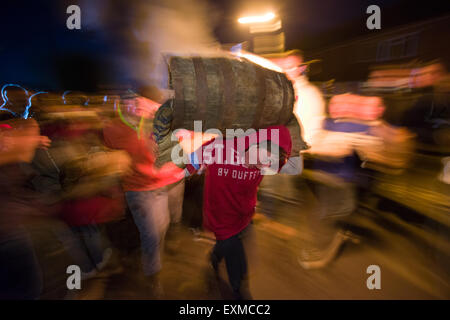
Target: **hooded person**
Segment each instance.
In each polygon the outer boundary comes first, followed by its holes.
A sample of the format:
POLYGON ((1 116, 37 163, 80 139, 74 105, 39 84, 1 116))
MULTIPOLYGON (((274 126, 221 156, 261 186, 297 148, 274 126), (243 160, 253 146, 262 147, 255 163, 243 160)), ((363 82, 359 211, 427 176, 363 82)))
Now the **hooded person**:
MULTIPOLYGON (((288 160, 292 147, 292 140, 288 129, 283 126, 274 126, 237 137, 225 139, 218 136, 187 156, 187 162, 185 171, 188 176, 199 170, 205 171, 204 200, 203 205, 204 227, 215 234, 216 242, 211 254, 211 264, 217 272, 220 261, 224 259, 226 264, 230 284, 235 299, 247 299, 251 298, 248 288, 248 273, 246 252, 243 242, 250 232, 256 204, 258 187, 264 175, 280 173, 292 162, 288 160)), ((301 169, 298 165, 296 171, 291 168, 287 171, 292 174, 298 174, 301 169)))

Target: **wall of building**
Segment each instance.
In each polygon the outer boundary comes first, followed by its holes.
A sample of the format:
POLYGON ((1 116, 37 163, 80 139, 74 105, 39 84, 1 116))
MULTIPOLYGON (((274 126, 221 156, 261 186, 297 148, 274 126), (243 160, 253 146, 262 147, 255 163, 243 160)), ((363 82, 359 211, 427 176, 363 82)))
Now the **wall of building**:
POLYGON ((366 80, 371 67, 386 64, 401 64, 411 62, 415 60, 422 61, 427 61, 439 58, 443 60, 449 70, 450 54, 450 44, 449 40, 450 28, 450 15, 396 28, 391 30, 374 31, 375 35, 369 35, 326 48, 310 51, 305 53, 307 59, 322 59, 321 65, 315 67, 310 77, 313 81, 326 81, 332 79, 339 81, 362 81, 366 80))

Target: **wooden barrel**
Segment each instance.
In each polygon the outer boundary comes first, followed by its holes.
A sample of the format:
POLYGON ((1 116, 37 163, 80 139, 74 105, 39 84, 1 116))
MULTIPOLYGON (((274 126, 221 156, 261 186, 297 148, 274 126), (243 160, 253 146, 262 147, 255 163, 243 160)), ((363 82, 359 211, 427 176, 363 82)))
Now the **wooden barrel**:
POLYGON ((291 118, 295 96, 292 84, 287 78, 285 74, 270 70, 244 59, 231 56, 229 57, 172 57, 169 62, 169 66, 171 86, 175 93, 173 108, 173 116, 172 129, 182 128, 194 131, 194 120, 202 120, 202 131, 215 127, 225 133, 225 129, 246 129, 251 128, 258 129, 273 125, 286 125, 291 118))

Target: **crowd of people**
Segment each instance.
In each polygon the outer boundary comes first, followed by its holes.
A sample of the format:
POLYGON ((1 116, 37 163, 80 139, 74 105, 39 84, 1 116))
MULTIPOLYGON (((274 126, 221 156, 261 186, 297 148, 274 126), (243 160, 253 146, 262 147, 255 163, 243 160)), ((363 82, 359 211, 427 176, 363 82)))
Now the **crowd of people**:
MULTIPOLYGON (((415 68, 407 75, 410 81, 408 99, 414 94, 415 100, 400 117, 389 103, 393 98, 378 93, 376 86, 370 88, 374 91, 360 95, 335 95, 330 101, 307 77, 309 62, 305 62, 300 51, 295 50, 268 58, 283 70, 292 82, 297 97, 293 111, 309 149, 292 154, 292 137, 284 125, 269 127, 269 134, 239 137, 228 145, 225 140, 211 139, 189 154, 185 166, 178 166, 172 162, 157 165, 158 145, 153 135, 154 115, 165 100, 158 90, 130 90, 113 95, 66 92, 62 95, 43 93, 32 95, 21 87, 10 85, 2 89, 3 103, 0 116, 0 258, 0 299, 39 299, 45 286, 32 235, 35 229, 45 227, 63 246, 73 263, 80 267, 83 281, 95 277, 100 273, 113 274, 125 272, 104 229, 104 224, 122 219, 128 208, 139 233, 141 248, 141 267, 146 279, 149 292, 156 298, 164 298, 164 290, 159 275, 162 269, 161 254, 166 233, 171 231, 175 237, 181 227, 185 180, 194 175, 204 175, 202 206, 204 228, 214 233, 216 241, 208 259, 216 273, 220 262, 225 261, 230 287, 236 299, 250 299, 246 239, 251 236, 258 192, 280 198, 290 194, 302 193, 295 181, 303 178, 316 199, 313 211, 309 214, 306 240, 298 254, 299 267, 307 269, 322 268, 334 259, 341 245, 348 240, 358 242, 358 237, 342 226, 344 219, 356 211, 362 190, 370 190, 371 174, 405 169, 414 150, 413 141, 445 146, 448 141, 449 119, 445 68, 438 62, 415 68), (211 145, 222 144, 224 157, 231 151, 226 148, 241 143, 244 151, 235 153, 235 163, 220 162, 206 165, 198 160, 211 145), (277 131, 278 141, 271 141, 271 130, 277 131), (275 167, 275 171, 268 175, 266 169, 275 167)), ((442 181, 448 181, 448 168, 442 181)))

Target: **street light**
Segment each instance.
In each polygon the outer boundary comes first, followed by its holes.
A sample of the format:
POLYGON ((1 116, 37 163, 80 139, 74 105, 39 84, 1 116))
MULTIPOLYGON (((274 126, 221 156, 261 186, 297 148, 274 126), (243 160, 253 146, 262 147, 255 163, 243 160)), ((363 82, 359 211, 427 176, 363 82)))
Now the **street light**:
POLYGON ((271 12, 261 16, 254 16, 242 17, 238 19, 238 22, 242 24, 246 24, 261 23, 268 22, 275 18, 275 14, 271 12))
POLYGON ((281 19, 273 12, 270 11, 263 15, 242 17, 238 19, 238 23, 248 25, 250 34, 252 35, 252 51, 258 54, 284 51, 284 44, 285 40, 284 36, 284 32, 282 32, 282 26, 281 19))

